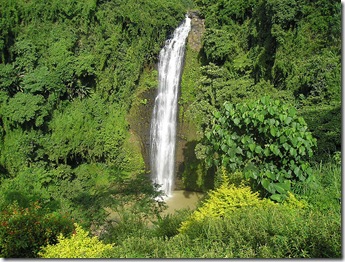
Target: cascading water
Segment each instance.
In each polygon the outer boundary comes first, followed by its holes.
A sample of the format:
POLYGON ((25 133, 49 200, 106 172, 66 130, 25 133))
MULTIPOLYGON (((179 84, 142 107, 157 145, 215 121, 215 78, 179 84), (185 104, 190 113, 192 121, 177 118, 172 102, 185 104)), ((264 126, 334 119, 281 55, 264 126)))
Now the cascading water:
POLYGON ((186 39, 191 28, 191 20, 187 15, 182 24, 174 31, 173 38, 166 41, 164 48, 160 51, 158 71, 158 93, 155 102, 151 124, 151 172, 153 181, 161 186, 161 190, 169 197, 172 192, 174 181, 175 152, 176 138, 177 105, 179 84, 183 67, 183 63, 186 39))

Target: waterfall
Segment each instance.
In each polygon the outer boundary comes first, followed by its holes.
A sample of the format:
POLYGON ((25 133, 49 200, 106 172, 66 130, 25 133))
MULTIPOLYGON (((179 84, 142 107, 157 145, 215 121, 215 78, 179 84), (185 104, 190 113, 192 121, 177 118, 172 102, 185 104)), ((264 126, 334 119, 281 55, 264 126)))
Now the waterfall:
POLYGON ((183 63, 186 39, 191 28, 191 19, 187 15, 185 19, 179 27, 175 29, 172 39, 167 40, 165 45, 159 54, 158 77, 158 93, 155 100, 151 124, 151 154, 150 158, 151 164, 151 173, 153 181, 161 186, 160 189, 169 197, 171 194, 174 184, 175 153, 176 137, 177 107, 178 93, 183 63))

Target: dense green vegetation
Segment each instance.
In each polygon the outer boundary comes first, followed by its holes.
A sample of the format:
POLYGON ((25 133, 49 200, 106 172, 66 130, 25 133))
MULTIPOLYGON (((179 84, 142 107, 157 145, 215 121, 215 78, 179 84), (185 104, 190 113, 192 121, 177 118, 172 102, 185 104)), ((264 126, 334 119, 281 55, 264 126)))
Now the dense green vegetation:
MULTIPOLYGON (((59 1, 35 1, 7 0, 0 3, 0 139, 0 181, 1 185, 0 208, 6 211, 15 201, 22 208, 26 208, 36 201, 48 212, 63 212, 82 225, 88 227, 93 226, 95 230, 104 224, 109 212, 104 209, 116 210, 136 200, 144 207, 154 206, 155 202, 151 197, 157 194, 144 172, 145 167, 140 151, 132 142, 126 117, 133 99, 133 94, 145 66, 156 62, 158 53, 167 38, 182 20, 186 12, 186 4, 179 1, 59 1)), ((4 257, 28 256, 24 253, 9 253, 1 245, 0 252, 4 257)), ((54 242, 40 241, 41 245, 54 242)), ((31 255, 38 255, 36 250, 31 255)))
POLYGON ((341 2, 326 0, 307 1, 297 0, 169 0, 165 1, 153 0, 54 0, 46 2, 37 0, 3 0, 0 4, 0 257, 139 257, 162 258, 170 257, 275 258, 341 258, 341 2), (157 200, 160 195, 158 188, 150 183, 137 134, 133 134, 136 119, 147 105, 146 92, 155 88, 157 72, 154 68, 161 47, 189 9, 197 10, 205 21, 206 30, 200 52, 187 47, 184 74, 182 78, 179 119, 185 126, 184 137, 187 146, 182 181, 187 189, 208 191, 197 210, 182 210, 172 215, 160 215, 165 203, 157 200))
POLYGON ((301 182, 305 183, 309 181, 313 172, 306 160, 313 155, 313 147, 316 146, 316 140, 307 129, 307 126, 303 118, 296 116, 296 109, 287 105, 282 105, 279 100, 273 100, 269 97, 262 97, 259 101, 233 105, 226 102, 222 111, 214 113, 215 117, 211 131, 205 134, 205 149, 206 159, 208 166, 223 166, 230 171, 243 170, 245 177, 252 179, 254 184, 268 193, 272 199, 281 200, 285 197, 288 192, 301 182))

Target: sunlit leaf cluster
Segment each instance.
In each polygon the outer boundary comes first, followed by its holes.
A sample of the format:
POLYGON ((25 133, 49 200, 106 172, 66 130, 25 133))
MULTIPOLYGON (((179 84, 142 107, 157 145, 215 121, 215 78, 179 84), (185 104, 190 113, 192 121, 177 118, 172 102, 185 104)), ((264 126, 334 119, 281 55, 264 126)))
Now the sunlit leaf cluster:
POLYGON ((316 140, 308 130, 307 126, 303 118, 298 116, 296 110, 292 107, 277 100, 273 100, 269 97, 262 97, 261 99, 250 103, 236 104, 225 103, 223 109, 214 113, 215 118, 210 132, 206 133, 205 137, 206 153, 206 161, 209 166, 223 166, 233 172, 237 170, 242 170, 247 178, 252 178, 256 184, 261 186, 270 194, 272 198, 277 200, 281 198, 280 194, 285 195, 295 183, 299 181, 303 182, 308 180, 312 175, 312 171, 307 160, 313 156, 313 149, 316 145, 316 140))

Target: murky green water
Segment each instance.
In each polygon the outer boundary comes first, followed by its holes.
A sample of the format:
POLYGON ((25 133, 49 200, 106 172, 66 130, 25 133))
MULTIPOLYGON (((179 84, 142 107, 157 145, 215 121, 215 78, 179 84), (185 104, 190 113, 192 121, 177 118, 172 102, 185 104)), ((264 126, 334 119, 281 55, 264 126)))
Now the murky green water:
MULTIPOLYGON (((201 200, 204 195, 203 193, 181 190, 176 190, 172 192, 172 196, 168 199, 166 201, 167 207, 168 205, 167 209, 162 212, 161 215, 173 214, 177 210, 185 208, 189 208, 193 211, 197 206, 198 202, 201 200)), ((120 216, 114 211, 109 208, 105 208, 109 213, 108 219, 111 220, 121 220, 120 216)))
POLYGON ((168 207, 167 209, 163 211, 163 214, 172 214, 177 210, 185 208, 195 209, 198 203, 203 196, 204 194, 199 192, 195 192, 182 190, 175 190, 177 191, 173 191, 172 195, 168 200, 167 198, 166 203, 168 207))

